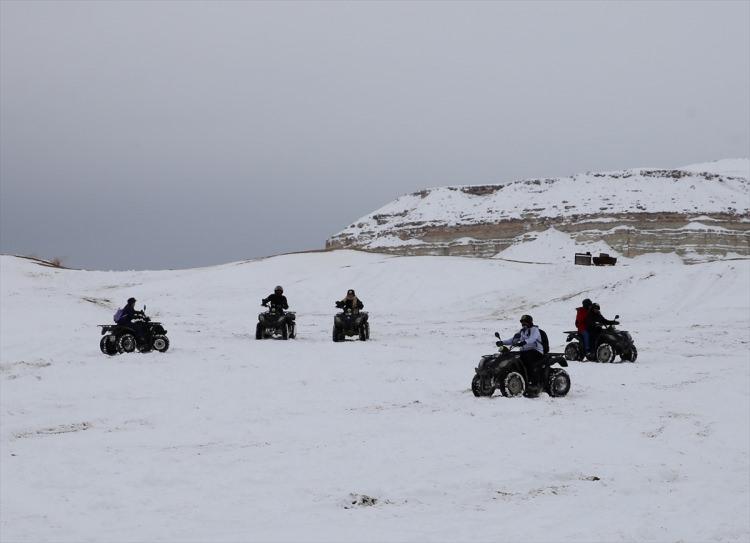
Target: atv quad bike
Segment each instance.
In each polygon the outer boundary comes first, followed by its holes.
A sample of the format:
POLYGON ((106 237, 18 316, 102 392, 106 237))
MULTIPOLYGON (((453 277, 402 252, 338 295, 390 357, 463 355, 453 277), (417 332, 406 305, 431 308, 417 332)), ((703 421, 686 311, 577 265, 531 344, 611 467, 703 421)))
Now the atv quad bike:
POLYGON ((332 338, 333 342, 345 341, 346 337, 357 336, 362 341, 367 341, 370 337, 369 314, 363 311, 355 312, 351 309, 345 309, 344 311, 335 315, 332 333, 332 338))
POLYGON ((296 338, 296 312, 284 311, 282 307, 273 305, 269 307, 268 304, 261 304, 269 310, 258 315, 258 322, 256 326, 256 339, 258 340, 275 337, 284 340, 296 338))
POLYGON ((100 350, 105 354, 112 356, 118 354, 134 352, 136 350, 143 353, 153 350, 160 352, 166 352, 170 345, 166 329, 158 322, 154 322, 145 314, 146 306, 144 306, 142 311, 137 313, 131 324, 100 325, 102 337, 100 341, 100 350))
POLYGON ((619 315, 615 315, 615 324, 602 327, 589 354, 584 353, 583 343, 581 335, 578 331, 566 331, 568 344, 565 349, 565 358, 570 361, 582 361, 586 359, 603 363, 611 363, 615 361, 615 357, 619 355, 621 361, 635 362, 638 355, 637 349, 629 332, 615 329, 619 315))
MULTIPOLYGON (((528 375, 524 364, 521 359, 520 351, 515 351, 504 346, 500 346, 500 352, 482 356, 477 367, 471 385, 472 392, 476 397, 491 396, 497 388, 506 397, 517 397, 525 394, 528 381, 528 375)), ((567 372, 560 367, 551 367, 556 364, 563 367, 569 366, 561 353, 548 353, 543 355, 542 390, 553 397, 561 397, 567 395, 571 386, 571 381, 567 372)))

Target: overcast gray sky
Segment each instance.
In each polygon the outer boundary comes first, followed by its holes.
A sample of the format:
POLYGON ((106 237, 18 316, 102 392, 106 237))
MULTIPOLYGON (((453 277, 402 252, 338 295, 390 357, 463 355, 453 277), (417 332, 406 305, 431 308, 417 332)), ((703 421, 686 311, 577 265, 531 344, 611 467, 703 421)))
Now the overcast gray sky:
POLYGON ((748 2, 553 2, 409 3, 113 2, 1 2, 0 13, 0 251, 60 258, 73 267, 124 269, 190 267, 322 246, 327 237, 401 194, 431 186, 501 182, 524 177, 565 175, 590 170, 650 166, 675 166, 722 158, 748 156, 750 123, 750 11, 748 2))

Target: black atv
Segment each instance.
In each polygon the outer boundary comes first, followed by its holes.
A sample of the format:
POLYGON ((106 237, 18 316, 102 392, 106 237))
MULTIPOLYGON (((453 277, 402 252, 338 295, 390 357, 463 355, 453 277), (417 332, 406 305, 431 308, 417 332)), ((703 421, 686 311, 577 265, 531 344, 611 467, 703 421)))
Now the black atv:
POLYGON ((141 312, 137 312, 132 325, 121 324, 107 325, 100 325, 102 337, 100 341, 100 348, 103 353, 111 356, 124 353, 130 353, 136 350, 143 353, 155 350, 162 353, 168 350, 170 343, 167 335, 167 330, 158 322, 153 322, 145 313, 146 305, 141 312))
MULTIPOLYGON (((471 384, 472 393, 477 397, 491 396, 497 388, 505 397, 516 397, 524 395, 528 378, 525 366, 522 361, 519 353, 501 344, 499 353, 482 356, 478 365, 475 369, 475 375, 471 384)), ((571 386, 571 381, 567 372, 561 368, 553 368, 554 363, 564 367, 568 365, 563 355, 558 353, 548 353, 543 355, 544 364, 542 375, 543 390, 553 397, 561 397, 567 395, 571 386)))
POLYGON ((351 309, 345 309, 340 302, 336 302, 336 307, 345 310, 335 315, 332 333, 332 341, 337 342, 344 341, 346 337, 353 336, 358 336, 361 341, 367 341, 370 337, 370 330, 368 313, 363 311, 356 313, 351 309))
POLYGON ((615 324, 602 327, 595 341, 591 353, 584 353, 583 343, 581 335, 578 331, 566 331, 568 343, 564 352, 565 358, 570 361, 582 361, 586 359, 603 363, 611 363, 615 361, 615 357, 619 355, 622 361, 635 362, 638 355, 637 349, 630 333, 613 327, 620 322, 616 322, 620 315, 615 315, 615 324))
POLYGON ((256 326, 256 339, 259 340, 274 337, 279 337, 283 340, 292 339, 296 338, 296 312, 284 311, 282 307, 274 305, 269 306, 267 304, 261 304, 269 310, 258 315, 258 322, 256 326))

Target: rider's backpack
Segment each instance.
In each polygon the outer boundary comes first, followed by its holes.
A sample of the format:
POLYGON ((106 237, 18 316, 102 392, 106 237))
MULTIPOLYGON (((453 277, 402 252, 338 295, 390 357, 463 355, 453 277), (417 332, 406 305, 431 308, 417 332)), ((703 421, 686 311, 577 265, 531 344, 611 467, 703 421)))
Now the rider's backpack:
POLYGON ((120 309, 118 309, 114 315, 114 322, 117 323, 123 315, 124 311, 121 307, 120 309))
POLYGON ((545 331, 540 328, 538 328, 540 335, 544 354, 548 354, 549 352, 549 342, 548 337, 545 331))

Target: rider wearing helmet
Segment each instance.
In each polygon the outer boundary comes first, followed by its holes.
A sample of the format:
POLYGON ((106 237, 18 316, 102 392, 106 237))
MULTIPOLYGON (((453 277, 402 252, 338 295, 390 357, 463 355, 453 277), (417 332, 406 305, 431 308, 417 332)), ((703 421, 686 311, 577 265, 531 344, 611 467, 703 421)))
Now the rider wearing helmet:
POLYGON ((270 295, 262 300, 262 305, 266 305, 270 302, 271 307, 277 307, 285 310, 289 308, 288 304, 287 299, 283 294, 283 289, 281 285, 277 285, 274 290, 273 294, 270 295))
POLYGON ((593 302, 587 298, 582 301, 582 305, 576 309, 576 317, 575 324, 578 332, 582 339, 585 353, 589 353, 590 347, 590 334, 587 327, 587 319, 593 302))
POLYGON ((349 289, 346 296, 341 300, 336 302, 336 307, 344 310, 345 311, 350 309, 355 314, 359 312, 364 306, 363 302, 357 297, 353 289, 349 289))
POLYGON ((527 397, 537 397, 542 388, 541 377, 543 365, 544 350, 541 335, 537 326, 534 325, 533 318, 529 315, 525 314, 520 319, 522 329, 509 340, 500 340, 497 344, 519 346, 521 359, 526 368, 529 381, 526 391, 527 397))

